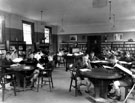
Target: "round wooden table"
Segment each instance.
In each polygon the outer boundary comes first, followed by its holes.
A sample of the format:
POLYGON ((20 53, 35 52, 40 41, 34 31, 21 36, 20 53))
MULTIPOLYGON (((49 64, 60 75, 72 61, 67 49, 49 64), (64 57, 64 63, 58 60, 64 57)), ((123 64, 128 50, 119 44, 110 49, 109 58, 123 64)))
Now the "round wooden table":
POLYGON ((120 79, 122 76, 116 72, 111 71, 102 69, 103 68, 98 68, 94 69, 92 71, 88 71, 82 72, 81 73, 84 77, 88 77, 93 84, 94 84, 95 92, 95 97, 100 97, 107 98, 108 91, 108 87, 109 85, 113 80, 120 79))
POLYGON ((26 86, 26 78, 28 77, 27 74, 29 72, 33 73, 34 69, 35 69, 34 66, 27 65, 23 64, 14 64, 9 67, 11 68, 8 68, 8 70, 13 71, 15 73, 16 77, 17 81, 16 79, 18 87, 21 87, 22 81, 23 83, 23 90, 25 90, 26 86))

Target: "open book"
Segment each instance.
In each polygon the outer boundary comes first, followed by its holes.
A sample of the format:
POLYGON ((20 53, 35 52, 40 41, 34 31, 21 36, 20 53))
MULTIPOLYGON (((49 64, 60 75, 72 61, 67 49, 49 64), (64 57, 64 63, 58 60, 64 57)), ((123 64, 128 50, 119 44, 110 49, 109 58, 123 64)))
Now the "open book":
POLYGON ((116 67, 120 69, 126 73, 132 76, 133 76, 132 70, 131 72, 129 69, 128 69, 119 64, 115 64, 114 67, 116 67))
POLYGON ((110 69, 114 69, 114 68, 109 66, 103 65, 104 68, 110 69))
POLYGON ((102 60, 94 60, 96 61, 91 61, 91 63, 108 63, 108 61, 102 60))
POLYGON ((18 63, 22 61, 24 59, 20 58, 14 58, 16 59, 12 60, 13 62, 18 63))
POLYGON ((119 62, 119 63, 124 64, 128 64, 128 65, 132 64, 132 62, 120 61, 119 62))
POLYGON ((85 68, 84 68, 79 70, 83 72, 90 71, 92 70, 85 68))

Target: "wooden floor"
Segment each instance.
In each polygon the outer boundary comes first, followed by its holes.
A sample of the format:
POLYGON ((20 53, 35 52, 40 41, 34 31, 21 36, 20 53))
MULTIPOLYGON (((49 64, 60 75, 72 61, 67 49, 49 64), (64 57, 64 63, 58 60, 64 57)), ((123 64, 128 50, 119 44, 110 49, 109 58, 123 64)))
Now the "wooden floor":
MULTIPOLYGON (((68 91, 70 82, 70 73, 65 71, 65 68, 63 67, 59 68, 55 68, 54 72, 53 73, 54 88, 51 93, 49 90, 49 86, 47 85, 42 88, 40 88, 39 92, 33 91, 35 90, 30 90, 19 92, 17 92, 17 96, 14 96, 13 91, 8 91, 6 94, 4 103, 93 103, 89 97, 90 95, 85 93, 85 91, 84 93, 85 87, 83 88, 82 86, 82 91, 83 95, 81 96, 79 96, 75 97, 74 94, 74 90, 73 88, 71 92, 68 91)), ((135 99, 130 99, 129 98, 128 103, 135 103, 135 99)), ((1 93, 0 91, 0 95, 1 97, 1 93)), ((1 103, 2 103, 1 99, 0 102, 1 103)), ((110 103, 112 102, 108 102, 106 103, 110 103)))

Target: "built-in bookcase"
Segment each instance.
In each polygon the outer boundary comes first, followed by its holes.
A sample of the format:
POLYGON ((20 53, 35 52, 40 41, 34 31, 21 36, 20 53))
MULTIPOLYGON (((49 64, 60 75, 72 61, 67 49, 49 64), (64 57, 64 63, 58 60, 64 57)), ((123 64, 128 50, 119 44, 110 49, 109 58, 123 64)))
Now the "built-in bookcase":
POLYGON ((20 57, 25 57, 26 55, 26 42, 22 41, 10 41, 6 43, 7 50, 10 51, 11 51, 15 48, 17 50, 19 58, 20 57))
POLYGON ((69 51, 70 48, 74 48, 75 47, 80 48, 81 51, 86 51, 87 49, 87 43, 85 42, 69 42, 67 43, 61 43, 59 44, 59 48, 64 49, 69 51))
POLYGON ((117 49, 124 51, 128 51, 133 54, 135 54, 135 42, 131 42, 122 41, 118 42, 107 42, 101 43, 101 48, 103 51, 103 48, 109 47, 114 50, 119 50, 117 49))

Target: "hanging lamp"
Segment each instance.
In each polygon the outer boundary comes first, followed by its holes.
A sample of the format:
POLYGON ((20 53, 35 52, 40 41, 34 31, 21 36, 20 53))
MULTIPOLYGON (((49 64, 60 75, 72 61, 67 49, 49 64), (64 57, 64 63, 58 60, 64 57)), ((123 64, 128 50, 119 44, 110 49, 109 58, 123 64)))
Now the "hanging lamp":
POLYGON ((62 32, 62 33, 66 31, 64 30, 63 25, 63 18, 62 16, 61 23, 61 27, 60 32, 62 32))

